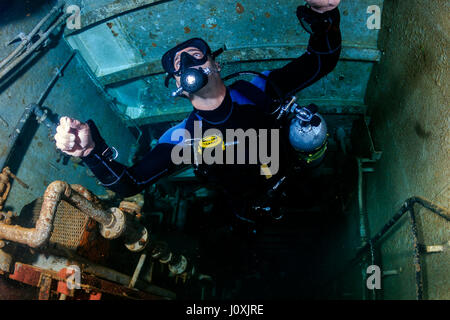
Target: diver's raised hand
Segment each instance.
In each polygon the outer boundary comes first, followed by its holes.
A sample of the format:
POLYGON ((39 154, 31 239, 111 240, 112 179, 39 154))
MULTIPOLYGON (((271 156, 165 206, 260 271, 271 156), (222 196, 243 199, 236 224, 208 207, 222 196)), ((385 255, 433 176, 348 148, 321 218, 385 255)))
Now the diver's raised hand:
POLYGON ((339 4, 341 0, 306 0, 306 2, 310 5, 312 10, 317 12, 322 13, 335 9, 339 4))
POLYGON ((62 117, 58 126, 56 130, 57 132, 54 137, 55 139, 57 148, 69 155, 77 157, 84 157, 88 155, 94 148, 95 144, 92 138, 88 124, 79 122, 80 121, 67 117, 62 117))

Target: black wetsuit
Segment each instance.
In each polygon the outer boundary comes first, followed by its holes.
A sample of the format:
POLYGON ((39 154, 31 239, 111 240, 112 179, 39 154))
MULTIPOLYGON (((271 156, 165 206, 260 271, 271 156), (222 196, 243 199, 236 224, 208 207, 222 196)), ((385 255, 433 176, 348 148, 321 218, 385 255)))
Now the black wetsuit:
MULTIPOLYGON (((109 161, 103 153, 109 147, 101 137, 92 121, 88 121, 93 133, 94 140, 96 144, 95 149, 83 160, 104 186, 124 197, 134 195, 167 174, 172 172, 175 167, 171 159, 172 150, 177 145, 185 143, 186 139, 182 137, 173 139, 172 134, 176 129, 185 128, 194 138, 194 122, 199 120, 203 132, 211 128, 215 128, 221 131, 225 137, 225 129, 248 129, 273 128, 273 116, 268 115, 273 107, 272 100, 277 97, 277 93, 268 83, 274 82, 283 95, 292 95, 315 82, 333 70, 337 63, 341 52, 341 35, 339 27, 339 12, 337 8, 329 13, 333 20, 332 28, 311 35, 306 53, 279 69, 266 72, 269 82, 260 77, 255 77, 252 82, 238 81, 227 87, 226 97, 220 106, 212 111, 203 111, 195 109, 188 117, 176 126, 168 130, 159 140, 158 144, 146 154, 144 158, 130 168, 115 161, 109 161)), ((203 165, 199 169, 206 181, 223 187, 228 193, 237 197, 244 197, 246 191, 256 186, 262 186, 267 179, 260 174, 260 165, 203 165)))

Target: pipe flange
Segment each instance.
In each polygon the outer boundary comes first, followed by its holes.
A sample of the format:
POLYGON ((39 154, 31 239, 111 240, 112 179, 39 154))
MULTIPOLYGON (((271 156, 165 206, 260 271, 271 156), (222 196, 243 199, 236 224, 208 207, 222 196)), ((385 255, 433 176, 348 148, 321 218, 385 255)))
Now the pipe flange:
POLYGON ((161 262, 159 263, 165 264, 171 261, 171 260, 173 256, 174 255, 170 252, 167 258, 166 259, 162 259, 158 260, 161 262))
POLYGON ((100 228, 100 232, 103 237, 110 240, 115 239, 121 236, 125 230, 126 226, 126 219, 124 214, 120 209, 116 208, 110 208, 108 211, 111 213, 112 219, 111 223, 108 225, 101 225, 100 228))
POLYGON ((144 227, 143 226, 143 231, 140 239, 134 243, 128 244, 125 243, 126 248, 131 251, 134 252, 139 252, 143 250, 147 245, 149 241, 149 235, 147 229, 144 227))
POLYGON ((36 121, 40 124, 44 122, 48 115, 48 110, 46 109, 44 109, 41 116, 36 115, 36 121))
POLYGON ((171 264, 168 265, 170 272, 176 275, 179 275, 186 271, 187 265, 187 260, 182 254, 181 257, 180 262, 175 265, 171 265, 171 264))

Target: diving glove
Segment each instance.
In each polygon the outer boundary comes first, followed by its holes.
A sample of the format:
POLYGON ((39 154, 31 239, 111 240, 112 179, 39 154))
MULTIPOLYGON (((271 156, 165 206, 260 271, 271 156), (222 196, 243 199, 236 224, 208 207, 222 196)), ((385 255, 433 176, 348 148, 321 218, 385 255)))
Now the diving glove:
POLYGON ((304 5, 297 8, 297 16, 302 26, 308 33, 313 34, 323 34, 328 32, 334 25, 339 27, 340 18, 339 11, 337 7, 334 9, 323 13, 319 13, 311 9, 310 5, 304 5))

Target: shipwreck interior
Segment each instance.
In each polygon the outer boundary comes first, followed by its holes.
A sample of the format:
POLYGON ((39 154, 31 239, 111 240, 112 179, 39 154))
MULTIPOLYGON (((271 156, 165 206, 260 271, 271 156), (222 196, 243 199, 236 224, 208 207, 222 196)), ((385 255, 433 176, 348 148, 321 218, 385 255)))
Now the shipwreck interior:
MULTIPOLYGON (((342 53, 334 71, 296 95, 297 105, 316 104, 328 127, 327 153, 318 167, 294 170, 284 188, 279 217, 265 217, 258 225, 236 224, 224 203, 224 195, 198 180, 191 166, 183 167, 132 197, 122 198, 101 185, 80 158, 68 156, 56 148, 53 137, 60 116, 94 120, 106 141, 118 151, 118 161, 131 167, 153 148, 162 134, 193 111, 188 100, 169 96, 175 85, 165 88, 161 57, 172 46, 194 36, 206 39, 213 50, 224 49, 218 60, 222 77, 245 69, 261 72, 282 67, 306 51, 309 37, 294 15, 302 0, 241 0, 237 1, 155 0, 8 0, 0 2, 0 275, 0 299, 83 300, 141 299, 158 300, 279 300, 298 299, 381 300, 450 299, 450 114, 448 90, 449 0, 342 0, 339 6, 341 17, 342 53), (380 287, 368 286, 373 273, 368 266, 379 266, 380 287)), ((253 76, 243 75, 241 79, 251 80, 253 76)))

